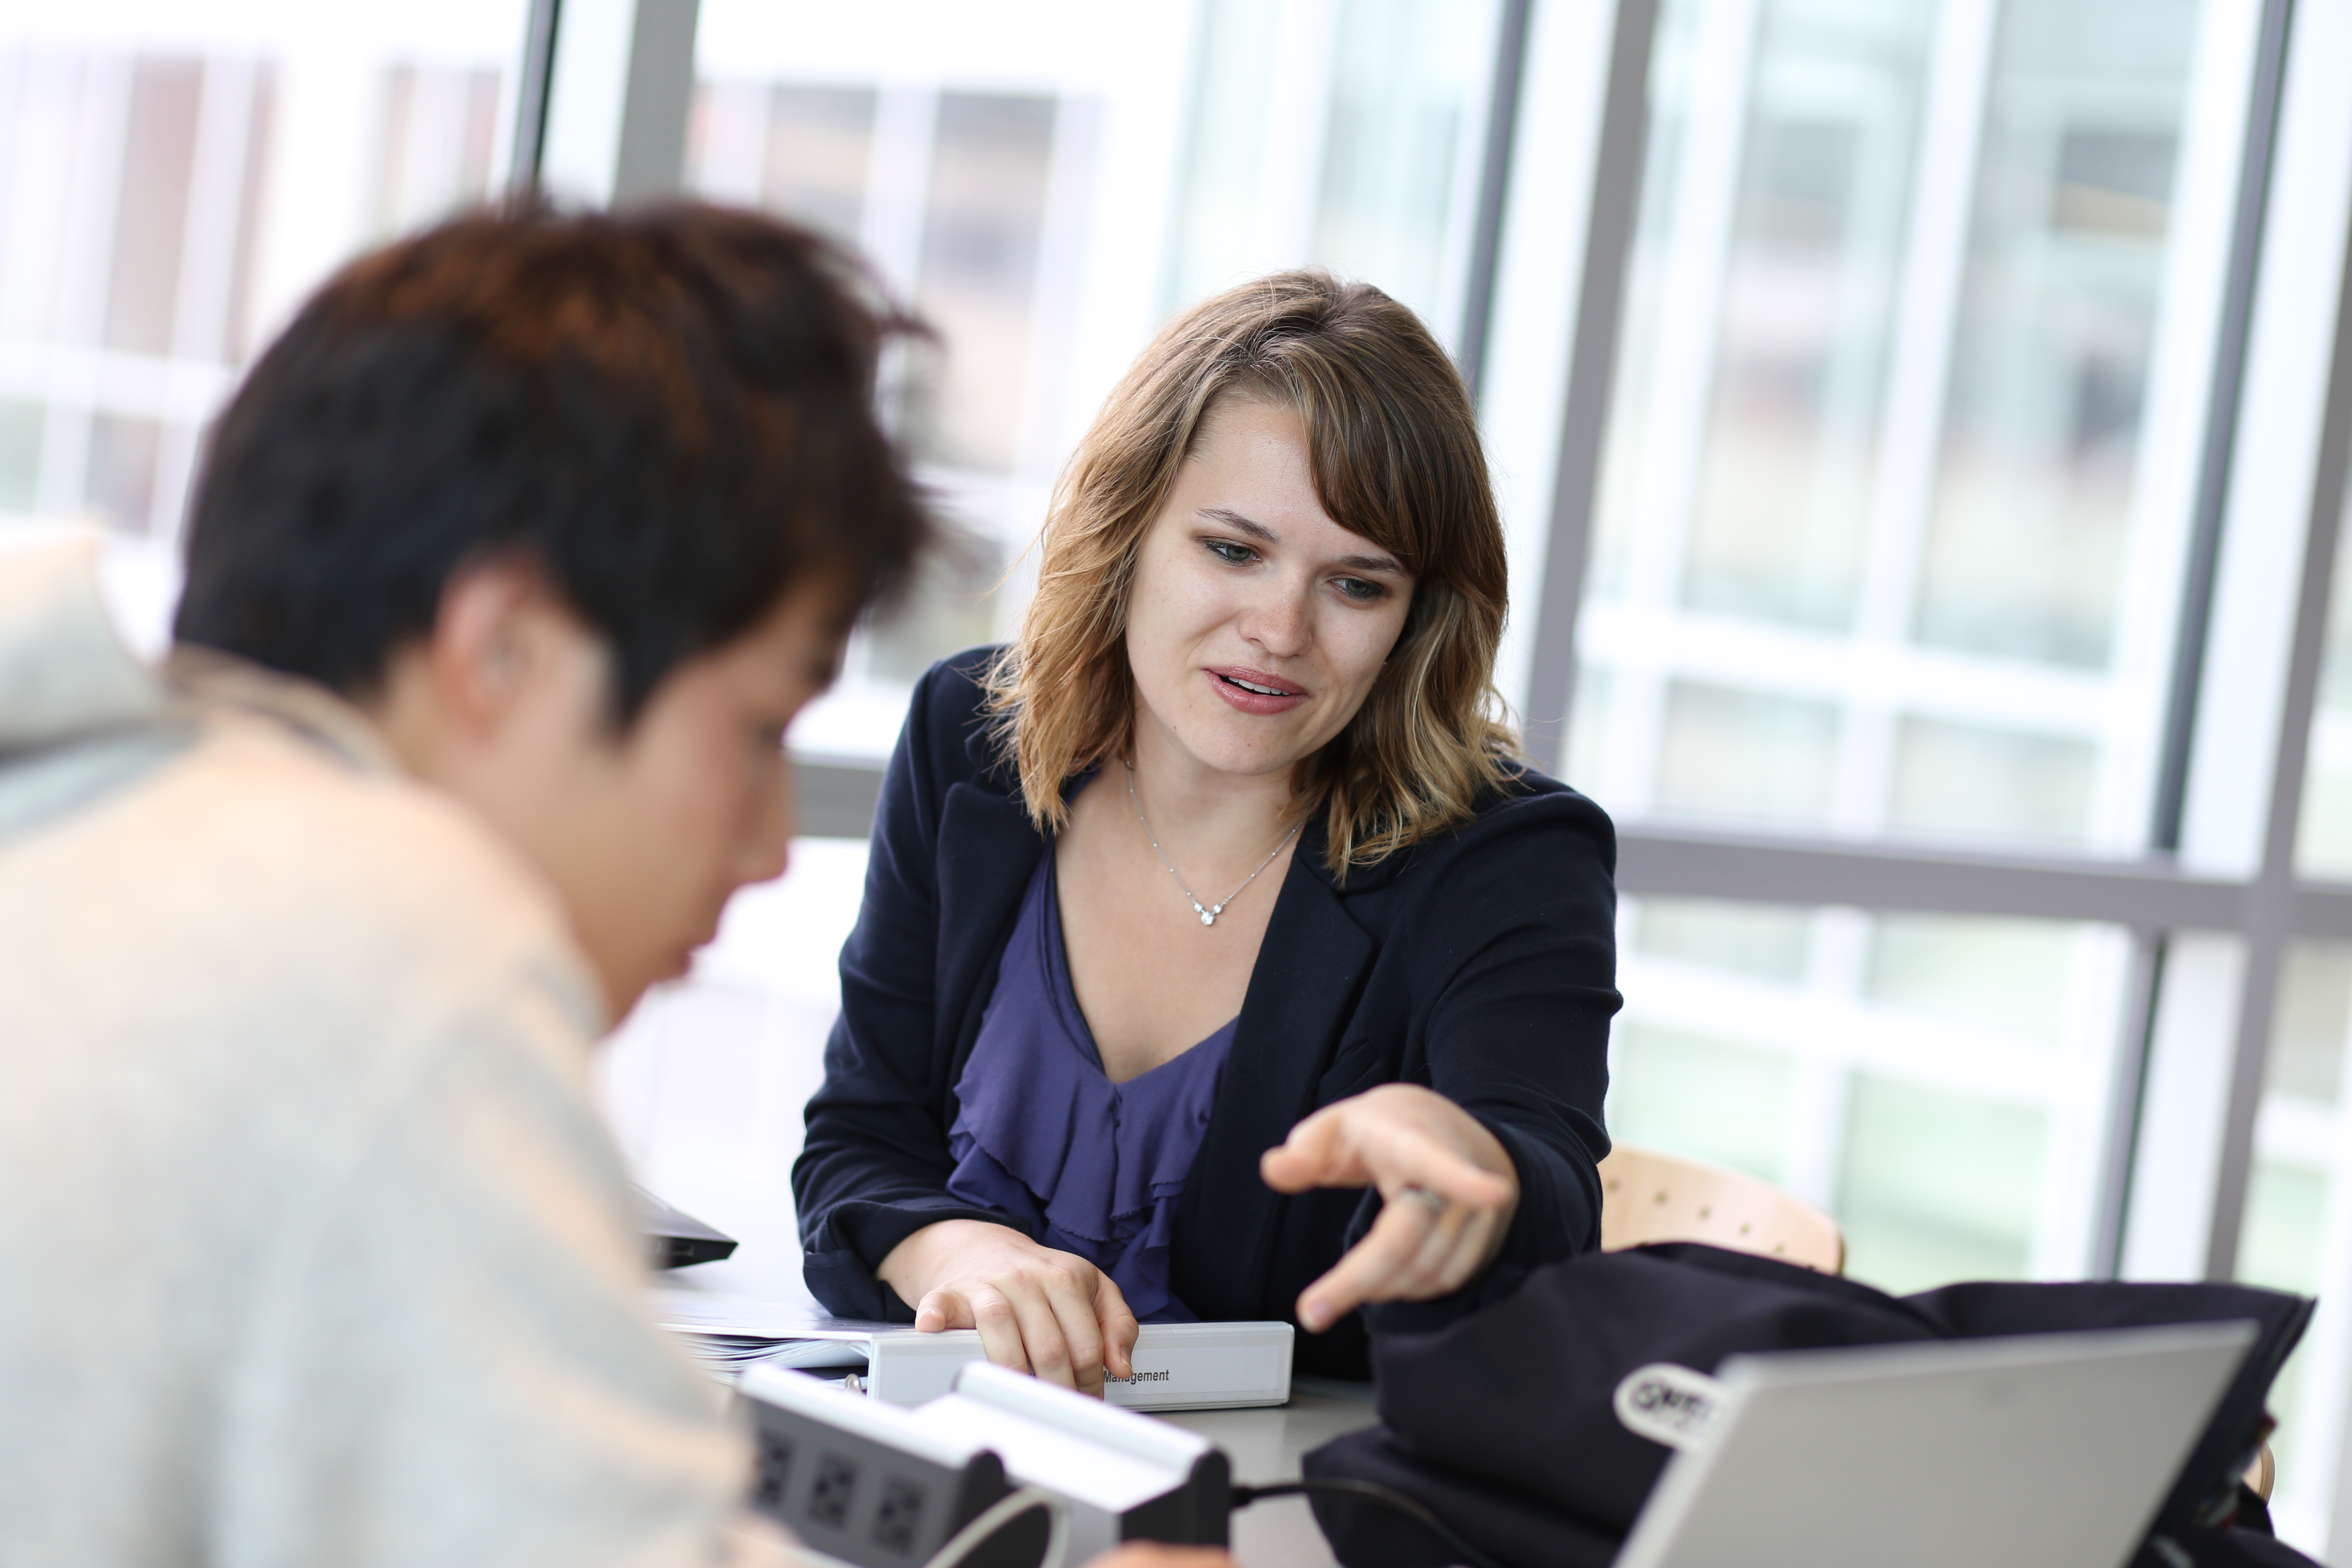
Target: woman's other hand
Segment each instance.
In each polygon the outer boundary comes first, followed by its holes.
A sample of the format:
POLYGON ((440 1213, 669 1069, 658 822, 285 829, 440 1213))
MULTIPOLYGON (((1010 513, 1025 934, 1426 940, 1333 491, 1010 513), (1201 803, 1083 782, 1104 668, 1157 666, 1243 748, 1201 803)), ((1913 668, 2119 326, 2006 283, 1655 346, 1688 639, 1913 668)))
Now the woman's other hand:
POLYGON ((1117 1284, 1084 1258, 1043 1246, 1007 1226, 956 1218, 934 1223, 908 1236, 884 1258, 876 1274, 916 1308, 918 1330, 977 1329, 989 1361, 1099 1396, 1106 1370, 1120 1377, 1132 1376, 1130 1352, 1139 1329, 1117 1284))
POLYGON ((1318 1333, 1364 1302, 1431 1300, 1458 1290, 1486 1268, 1500 1249, 1520 1195, 1515 1164, 1494 1134, 1454 1103, 1425 1087, 1391 1083, 1329 1105, 1297 1124, 1285 1143, 1262 1156, 1262 1176, 1275 1190, 1295 1194, 1317 1187, 1378 1187, 1385 1205, 1364 1237, 1298 1298, 1299 1322, 1318 1333))

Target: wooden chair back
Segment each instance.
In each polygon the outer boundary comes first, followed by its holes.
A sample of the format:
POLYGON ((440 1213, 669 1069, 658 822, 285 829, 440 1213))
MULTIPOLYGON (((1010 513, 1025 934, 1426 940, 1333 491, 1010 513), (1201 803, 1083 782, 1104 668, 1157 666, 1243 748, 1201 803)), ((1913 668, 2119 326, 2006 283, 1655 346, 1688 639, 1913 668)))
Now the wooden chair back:
POLYGON ((1764 1181, 1729 1169, 1619 1142, 1598 1167, 1603 1188, 1601 1247, 1608 1251, 1662 1241, 1694 1241, 1780 1259, 1833 1276, 1843 1273, 1844 1240, 1837 1224, 1825 1214, 1764 1181))

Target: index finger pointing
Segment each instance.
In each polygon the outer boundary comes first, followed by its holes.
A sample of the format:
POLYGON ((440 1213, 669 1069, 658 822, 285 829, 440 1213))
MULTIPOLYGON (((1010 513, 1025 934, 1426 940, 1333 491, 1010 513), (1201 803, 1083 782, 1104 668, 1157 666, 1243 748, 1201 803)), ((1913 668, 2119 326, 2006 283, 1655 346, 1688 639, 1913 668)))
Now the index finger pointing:
POLYGON ((1277 1191, 1297 1193, 1320 1185, 1360 1185, 1367 1179, 1360 1160, 1350 1153, 1344 1137, 1342 1103, 1315 1112, 1293 1127, 1285 1142, 1266 1151, 1261 1160, 1261 1178, 1277 1191))
POLYGON ((1418 1201, 1387 1202, 1362 1239, 1350 1248, 1329 1271, 1308 1286, 1298 1300, 1300 1323, 1313 1332, 1320 1332, 1364 1301, 1383 1297, 1386 1286, 1413 1262, 1429 1233, 1438 1226, 1443 1216, 1434 1206, 1418 1201))

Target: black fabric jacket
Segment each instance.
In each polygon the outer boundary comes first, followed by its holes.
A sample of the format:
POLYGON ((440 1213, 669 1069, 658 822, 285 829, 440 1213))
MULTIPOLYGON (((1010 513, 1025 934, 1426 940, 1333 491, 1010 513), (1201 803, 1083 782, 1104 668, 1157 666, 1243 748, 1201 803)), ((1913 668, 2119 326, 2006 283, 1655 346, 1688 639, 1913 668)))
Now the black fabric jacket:
MULTIPOLYGON (((1386 1082, 1433 1086, 1491 1128, 1515 1161, 1523 1194, 1502 1254, 1485 1277, 1446 1301, 1373 1309, 1374 1327, 1429 1328, 1505 1293, 1532 1268, 1598 1245, 1608 1023, 1615 1009, 1612 824, 1596 805, 1559 783, 1528 772, 1462 829, 1333 881, 1319 818, 1307 824, 1269 921, 1208 1128, 1181 1200, 1171 1269, 1174 1293, 1205 1320, 1293 1320, 1297 1295, 1338 1258, 1377 1211, 1377 1194, 1337 1190, 1285 1197, 1262 1184, 1258 1157, 1313 1110, 1386 1082)), ((827 1045, 825 1085, 808 1105, 806 1145, 793 1173, 810 1289, 843 1316, 911 1321, 910 1310, 872 1269, 901 1239, 927 1224, 957 1216, 1014 1223, 947 1194, 956 1083, 974 1042, 1023 893, 1047 844, 1027 819, 1014 775, 988 738, 977 675, 992 649, 945 659, 923 677, 883 782, 861 914, 841 956, 842 1013, 827 1045)), ((1364 1326, 1353 1316, 1324 1336, 1301 1336, 1298 1370, 1360 1378, 1369 1367, 1364 1326)))
MULTIPOLYGON (((2265 1397, 2312 1316, 2310 1300, 2242 1285, 2122 1282, 1964 1282, 1898 1299, 1856 1280, 1826 1276, 1779 1260, 1683 1241, 1574 1259, 1537 1272, 1508 1300, 1430 1333, 1384 1337, 1375 1349, 1381 1426, 1346 1435, 1303 1456, 1305 1476, 1382 1484, 1416 1500, 1490 1557, 1523 1568, 1608 1568, 1672 1458, 1666 1447, 1625 1425, 1616 1403, 1627 1379, 1661 1363, 1714 1374, 1734 1355, 2198 1323, 2254 1322, 2259 1333, 2174 1476, 2152 1528, 2168 1542, 2135 1556, 2134 1568, 2189 1563, 2198 1568, 2317 1568, 2269 1536, 2266 1510, 2239 1482, 2263 1438, 2265 1397)), ((1354 1494, 1317 1491, 1311 1505, 1338 1560, 1349 1568, 1441 1568, 1465 1556, 1410 1519, 1354 1494)), ((1944 1481, 1987 1515, 2030 1519, 2049 1506, 2003 1496, 1946 1459, 1944 1481)), ((1781 1503, 1782 1519, 1831 1514, 1845 1475, 1819 1466, 1818 1498, 1781 1503)), ((1759 1520, 1755 1558, 1793 1559, 1759 1520)), ((1884 1560, 1906 1559, 1895 1542, 1884 1560)))

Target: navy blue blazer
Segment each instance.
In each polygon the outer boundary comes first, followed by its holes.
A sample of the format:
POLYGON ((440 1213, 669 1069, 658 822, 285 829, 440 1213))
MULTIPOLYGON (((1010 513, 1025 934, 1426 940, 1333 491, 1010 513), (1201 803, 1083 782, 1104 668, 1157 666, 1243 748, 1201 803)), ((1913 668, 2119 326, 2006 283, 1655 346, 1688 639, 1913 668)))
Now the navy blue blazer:
MULTIPOLYGON (((1613 829, 1601 809, 1561 784, 1528 771, 1461 828, 1333 881, 1320 817, 1307 823, 1272 911, 1208 1127, 1180 1203, 1171 1266, 1174 1293, 1205 1320, 1294 1320, 1296 1297, 1359 1237, 1379 1207, 1376 1193, 1276 1194, 1259 1180, 1258 1158, 1314 1110, 1389 1081, 1429 1085, 1471 1112, 1502 1142, 1515 1163, 1523 1195, 1497 1264, 1464 1291, 1441 1302, 1369 1308, 1375 1329, 1429 1327, 1506 1292, 1531 1269, 1598 1245, 1608 1023, 1614 1012, 1613 829)), ((793 1172, 809 1288, 839 1315, 909 1321, 912 1312, 872 1270, 898 1242, 924 1225, 958 1216, 1015 1223, 946 1193, 957 1082, 974 1042, 1024 889, 1048 842, 1028 822, 1014 773, 990 741, 977 674, 992 649, 945 659, 922 677, 882 786, 861 913, 841 955, 842 1013, 826 1047, 826 1083, 808 1104, 806 1145, 793 1172)), ((1368 1376, 1365 1327, 1354 1314, 1325 1335, 1300 1337, 1299 1371, 1368 1376)))

